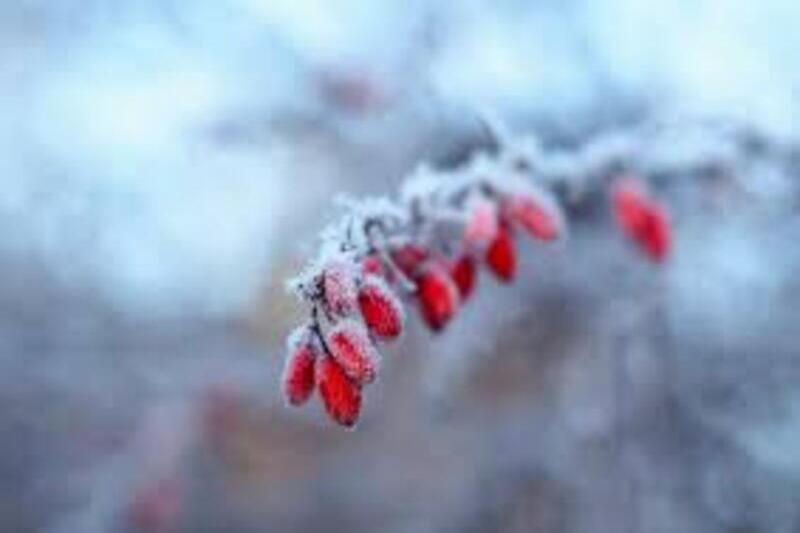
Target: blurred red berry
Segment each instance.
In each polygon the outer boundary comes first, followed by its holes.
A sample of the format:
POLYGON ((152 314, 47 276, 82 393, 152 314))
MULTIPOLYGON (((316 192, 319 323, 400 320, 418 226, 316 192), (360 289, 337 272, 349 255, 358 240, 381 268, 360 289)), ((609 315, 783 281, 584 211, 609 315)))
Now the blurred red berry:
POLYGON ((325 267, 323 275, 323 293, 325 306, 329 313, 341 316, 347 316, 356 310, 356 296, 357 292, 355 280, 354 270, 351 265, 343 261, 333 261, 325 267))
POLYGON ((671 249, 672 243, 671 227, 666 212, 662 206, 653 203, 647 211, 644 223, 641 232, 638 237, 637 241, 642 249, 651 260, 658 263, 665 261, 668 257, 671 249))
POLYGON ((379 255, 373 254, 365 257, 362 261, 362 272, 365 276, 370 274, 382 277, 385 277, 386 271, 382 261, 379 255))
POLYGON ((378 364, 378 357, 377 352, 364 326, 359 322, 348 319, 337 323, 328 333, 326 341, 331 355, 351 379, 361 384, 372 382, 375 378, 378 364))
POLYGON ((486 199, 481 199, 472 203, 469 209, 468 217, 464 232, 464 238, 465 242, 470 249, 479 250, 484 250, 495 238, 499 229, 499 224, 496 204, 486 199))
POLYGON ((626 179, 618 182, 613 186, 611 198, 613 211, 618 225, 625 234, 635 242, 648 258, 657 263, 665 261, 669 255, 672 245, 672 233, 668 215, 663 207, 650 198, 642 185, 633 179, 626 179))
POLYGON ((335 66, 321 69, 318 73, 318 81, 322 94, 330 104, 348 113, 361 114, 376 110, 387 105, 391 99, 382 80, 376 74, 360 70, 335 66))
POLYGON ((138 531, 150 533, 166 533, 175 529, 181 510, 181 492, 179 480, 171 478, 157 480, 143 486, 135 492, 128 508, 128 518, 132 526, 138 531))
POLYGON ((452 264, 450 272, 453 279, 458 289, 462 301, 466 301, 470 296, 474 289, 477 279, 477 267, 476 262, 473 257, 465 253, 456 259, 452 264))
POLYGON ((423 319, 432 330, 441 331, 454 315, 459 305, 459 290, 449 273, 437 263, 429 263, 424 269, 420 276, 416 279, 417 287, 417 294, 423 319))
POLYGON ((284 396, 290 405, 298 406, 306 402, 310 397, 314 388, 314 372, 315 362, 319 352, 317 342, 309 328, 304 326, 291 335, 288 342, 288 353, 285 364, 282 382, 284 396))
POLYGON ((497 236, 490 246, 486 253, 485 258, 486 262, 490 269, 500 281, 508 283, 513 280, 516 272, 516 254, 513 239, 508 228, 501 228, 497 236))
POLYGON ((429 256, 430 254, 428 249, 414 244, 406 244, 392 251, 390 255, 396 265, 407 277, 414 278, 422 264, 429 256))
POLYGON ((386 339, 393 339, 399 336, 403 329, 404 315, 401 303, 382 278, 369 274, 365 279, 358 295, 359 306, 365 323, 370 332, 378 337, 386 339))
POLYGON ((204 435, 212 446, 216 447, 223 446, 227 439, 241 429, 243 422, 243 416, 246 408, 244 399, 240 390, 230 383, 220 383, 211 386, 204 392, 202 400, 201 417, 201 422, 204 435))
POLYGON ((563 219, 559 209, 556 204, 543 196, 531 195, 513 195, 505 201, 503 212, 508 219, 520 225, 528 234, 537 239, 549 241, 559 238, 563 233, 563 219))
POLYGON ((625 233, 631 235, 639 231, 644 224, 649 203, 649 200, 643 186, 637 181, 629 178, 617 181, 612 187, 611 196, 613 213, 618 224, 625 233))
POLYGON ((330 357, 320 358, 316 372, 317 376, 317 385, 321 399, 327 413, 335 422, 346 427, 352 427, 357 421, 360 413, 362 396, 360 386, 349 378, 340 365, 330 357))

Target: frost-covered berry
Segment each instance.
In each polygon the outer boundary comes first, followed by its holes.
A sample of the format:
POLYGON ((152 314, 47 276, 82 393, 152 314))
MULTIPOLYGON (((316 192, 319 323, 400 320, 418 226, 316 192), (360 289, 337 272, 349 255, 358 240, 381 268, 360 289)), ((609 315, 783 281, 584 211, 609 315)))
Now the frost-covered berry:
POLYGON ((505 200, 503 207, 503 214, 507 219, 516 223, 524 229, 528 234, 537 239, 545 241, 555 240, 564 234, 564 220, 560 208, 550 199, 541 194, 526 193, 524 194, 513 194, 505 200))
POLYGON ((405 275, 412 278, 415 277, 419 269, 425 261, 430 255, 428 248, 413 244, 407 244, 394 249, 390 254, 393 262, 405 275))
POLYGON ((458 308, 460 301, 458 288, 448 272, 437 263, 428 263, 416 280, 417 288, 417 295, 422 316, 428 326, 435 331, 441 331, 454 315, 458 308))
POLYGON ((351 428, 357 421, 360 413, 362 397, 360 386, 349 378, 340 365, 330 357, 325 357, 320 359, 316 370, 318 391, 326 412, 338 424, 351 428))
POLYGON ((495 203, 484 198, 482 198, 473 202, 469 207, 469 211, 466 225, 464 231, 464 240, 468 248, 475 250, 484 250, 495 238, 499 230, 499 225, 497 208, 495 203))
POLYGON ((451 265, 450 272, 451 276, 457 287, 462 301, 466 301, 470 296, 474 289, 477 281, 477 267, 475 259, 471 255, 464 253, 453 261, 451 265))
POLYGON ((289 338, 287 344, 288 352, 283 373, 282 384, 283 393, 288 404, 295 406, 301 405, 309 399, 314 389, 314 372, 315 362, 319 354, 319 344, 309 326, 298 327, 289 338))
POLYGON ((497 236, 487 251, 485 257, 486 262, 490 269, 500 281, 508 283, 514 279, 516 271, 516 253, 512 236, 508 228, 501 228, 497 236))
POLYGON ((668 216, 664 207, 652 200, 640 183, 632 179, 627 179, 617 182, 613 187, 611 197, 613 211, 618 225, 625 234, 634 241, 647 257, 655 262, 663 262, 669 255, 672 244, 672 232, 668 216))
POLYGON ((370 275, 365 278, 358 295, 358 301, 362 316, 367 327, 372 334, 383 339, 393 339, 399 336, 402 331, 405 317, 402 305, 397 297, 388 286, 384 280, 374 275, 370 275))
POLYGON ((378 364, 378 354, 365 328, 361 323, 351 319, 341 321, 331 328, 326 338, 326 343, 331 355, 350 378, 361 384, 372 382, 375 378, 378 364))
POLYGON ((324 269, 322 281, 324 302, 326 308, 329 313, 340 316, 346 316, 354 312, 356 308, 356 302, 357 292, 354 269, 352 265, 342 260, 331 261, 324 269))

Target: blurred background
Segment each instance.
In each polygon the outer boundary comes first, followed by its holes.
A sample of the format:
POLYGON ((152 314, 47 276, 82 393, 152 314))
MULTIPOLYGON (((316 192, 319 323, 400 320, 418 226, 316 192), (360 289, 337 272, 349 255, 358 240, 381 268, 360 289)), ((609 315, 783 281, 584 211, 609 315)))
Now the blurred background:
POLYGON ((792 0, 194 0, 7 0, 0 5, 0 530, 16 533, 358 531, 407 532, 800 532, 800 310, 800 130, 800 4, 792 0), (669 118, 675 139, 662 142, 660 195, 671 207, 676 229, 675 258, 662 270, 644 264, 612 230, 603 205, 580 214, 565 245, 548 250, 524 245, 519 283, 509 290, 484 277, 475 301, 442 336, 434 337, 413 320, 403 341, 387 350, 381 382, 369 390, 363 419, 355 433, 332 426, 316 404, 303 410, 284 409, 278 386, 286 334, 304 312, 283 285, 315 251, 315 233, 336 215, 333 195, 392 194, 419 161, 454 161, 482 142, 478 112, 489 110, 517 133, 536 133, 548 149, 572 149, 611 132, 669 118), (703 117, 743 134, 722 148, 724 165, 698 169, 691 158, 720 147, 682 117, 703 117))

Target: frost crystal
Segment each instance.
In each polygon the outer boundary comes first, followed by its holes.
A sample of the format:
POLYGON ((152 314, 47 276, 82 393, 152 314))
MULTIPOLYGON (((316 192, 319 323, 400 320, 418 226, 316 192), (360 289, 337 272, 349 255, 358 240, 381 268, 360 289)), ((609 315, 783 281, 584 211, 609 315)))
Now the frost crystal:
POLYGON ((364 326, 359 322, 348 319, 340 322, 331 329, 327 337, 327 345, 332 356, 350 378, 360 384, 366 384, 372 382, 375 378, 378 365, 378 354, 364 326))
POLYGON ((496 237, 499 230, 499 222, 496 204, 486 199, 477 199, 471 203, 468 213, 468 218, 464 232, 464 239, 468 247, 472 249, 479 250, 485 249, 496 237))
POLYGON ((341 316, 347 316, 355 311, 357 298, 356 279, 357 274, 352 263, 339 260, 330 263, 325 267, 322 278, 323 282, 323 295, 326 308, 329 313, 341 316))

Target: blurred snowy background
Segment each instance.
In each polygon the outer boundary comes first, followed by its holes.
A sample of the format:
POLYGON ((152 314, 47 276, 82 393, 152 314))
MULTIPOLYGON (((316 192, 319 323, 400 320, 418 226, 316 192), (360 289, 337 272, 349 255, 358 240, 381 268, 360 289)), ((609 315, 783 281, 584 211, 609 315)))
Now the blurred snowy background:
POLYGON ((792 0, 337 0, 10 0, 0 3, 0 528, 10 532, 222 531, 551 532, 800 532, 800 350, 795 334, 800 321, 800 130, 800 4, 792 0), (509 290, 490 284, 444 336, 434 339, 416 326, 389 355, 383 381, 371 391, 363 424, 353 433, 334 428, 317 410, 285 411, 277 390, 284 336, 301 311, 283 291, 283 281, 311 252, 316 231, 333 215, 332 195, 390 193, 420 160, 452 161, 482 140, 477 110, 494 112, 518 132, 534 131, 549 147, 575 147, 607 132, 668 116, 677 134, 664 159, 675 167, 660 189, 673 208, 678 231, 675 261, 660 273, 640 263, 610 231, 601 207, 583 214, 563 250, 524 249, 521 287, 509 290), (685 171, 685 156, 717 145, 682 133, 681 118, 700 116, 748 133, 731 165, 685 171))

